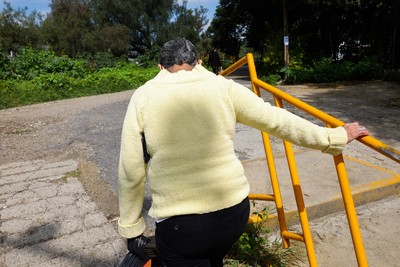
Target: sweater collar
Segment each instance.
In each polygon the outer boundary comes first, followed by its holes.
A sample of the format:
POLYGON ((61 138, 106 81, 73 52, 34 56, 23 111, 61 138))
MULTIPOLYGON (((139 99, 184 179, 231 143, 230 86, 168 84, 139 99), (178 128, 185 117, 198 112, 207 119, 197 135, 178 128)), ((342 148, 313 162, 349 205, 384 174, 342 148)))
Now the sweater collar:
POLYGON ((181 70, 175 73, 171 73, 168 71, 164 69, 160 71, 152 81, 152 82, 159 83, 167 84, 174 83, 183 83, 192 82, 203 79, 207 77, 214 76, 214 74, 206 69, 200 64, 197 64, 191 71, 181 70))

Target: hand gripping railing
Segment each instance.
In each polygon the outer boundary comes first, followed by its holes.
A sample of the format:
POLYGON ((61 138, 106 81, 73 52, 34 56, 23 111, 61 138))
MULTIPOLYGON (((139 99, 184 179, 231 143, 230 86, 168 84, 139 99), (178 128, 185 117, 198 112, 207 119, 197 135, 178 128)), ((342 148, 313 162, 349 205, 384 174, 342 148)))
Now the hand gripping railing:
MULTIPOLYGON (((295 196, 300 221, 303 233, 300 234, 288 231, 283 206, 272 150, 268 133, 262 132, 263 143, 272 186, 273 194, 250 194, 249 199, 259 200, 274 201, 276 206, 278 219, 284 247, 287 248, 290 244, 290 239, 301 241, 305 243, 309 264, 311 266, 318 266, 314 249, 312 238, 300 183, 291 143, 284 141, 284 146, 295 196)), ((248 65, 250 79, 252 86, 253 92, 260 96, 260 88, 270 92, 274 97, 274 101, 277 106, 283 108, 283 100, 315 117, 325 123, 329 127, 336 127, 344 125, 343 122, 313 107, 290 95, 258 79, 257 77, 253 54, 248 54, 219 74, 227 76, 246 64, 248 65)), ((363 267, 368 266, 353 199, 342 155, 334 156, 335 164, 348 221, 358 265, 363 267)), ((400 163, 400 151, 389 146, 370 136, 358 137, 357 140, 398 163, 400 163)))

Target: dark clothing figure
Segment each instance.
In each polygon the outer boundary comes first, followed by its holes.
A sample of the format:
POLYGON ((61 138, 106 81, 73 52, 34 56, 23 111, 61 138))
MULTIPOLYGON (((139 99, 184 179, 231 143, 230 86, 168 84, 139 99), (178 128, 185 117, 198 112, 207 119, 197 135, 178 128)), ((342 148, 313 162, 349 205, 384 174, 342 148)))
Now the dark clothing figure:
POLYGON ((232 207, 209 213, 174 216, 156 224, 156 241, 158 253, 166 264, 167 266, 180 267, 223 267, 223 259, 235 242, 242 234, 246 229, 250 212, 250 203, 248 197, 240 203, 232 207))
POLYGON ((214 73, 218 75, 219 72, 221 67, 222 67, 221 61, 218 53, 216 49, 213 49, 209 57, 208 63, 212 68, 214 73))

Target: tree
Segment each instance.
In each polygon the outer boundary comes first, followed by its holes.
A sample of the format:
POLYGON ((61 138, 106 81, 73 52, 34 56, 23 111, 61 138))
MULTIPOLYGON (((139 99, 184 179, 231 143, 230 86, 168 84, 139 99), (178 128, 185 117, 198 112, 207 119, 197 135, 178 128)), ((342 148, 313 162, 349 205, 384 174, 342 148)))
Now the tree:
MULTIPOLYGON (((287 26, 287 33, 290 37, 290 52, 292 56, 306 65, 322 58, 330 58, 337 61, 343 57, 356 62, 366 57, 377 56, 381 62, 392 68, 399 65, 400 51, 398 30, 399 20, 399 0, 349 0, 345 1, 337 0, 295 0, 286 2, 287 26)), ((269 1, 257 0, 250 1, 238 0, 221 0, 208 32, 212 39, 214 45, 218 46, 223 52, 230 54, 238 53, 240 45, 244 44, 258 54, 272 56, 280 59, 282 63, 284 22, 283 13, 283 0, 273 0, 269 1)))
POLYGON ((130 49, 138 55, 150 50, 155 46, 160 46, 166 41, 177 36, 183 36, 189 39, 195 44, 199 43, 203 28, 208 22, 205 15, 207 10, 202 7, 193 10, 187 9, 187 0, 182 1, 180 5, 177 0, 150 0, 146 1, 136 0, 129 1, 115 0, 52 0, 50 5, 51 11, 44 21, 37 11, 28 16, 26 14, 27 8, 14 11, 8 3, 0 17, 0 43, 5 51, 16 51, 21 47, 30 45, 36 48, 50 48, 58 54, 66 54, 72 57, 83 54, 94 54, 98 52, 109 52, 116 56, 127 55, 130 49))
POLYGON ((173 38, 178 37, 184 37, 191 41, 192 43, 196 44, 200 42, 200 37, 202 33, 204 27, 208 22, 206 17, 207 9, 201 6, 192 10, 187 8, 187 0, 183 0, 181 5, 176 3, 173 6, 173 16, 174 20, 171 21, 167 28, 168 30, 168 35, 160 37, 157 44, 161 45, 166 41, 173 38))
POLYGON ((141 54, 152 47, 156 43, 158 38, 165 33, 172 11, 173 0, 153 0, 143 1, 139 0, 125 1, 117 1, 100 0, 91 2, 95 13, 94 19, 100 28, 107 27, 111 27, 117 25, 125 25, 129 30, 129 36, 131 49, 136 51, 141 54))
POLYGON ((231 55, 237 58, 239 55, 240 48, 243 43, 244 38, 246 30, 246 20, 241 16, 241 12, 240 5, 239 1, 231 0, 221 0, 215 11, 215 16, 210 26, 207 31, 207 34, 212 38, 212 42, 213 46, 219 48, 223 52, 229 55, 231 55))
POLYGON ((364 20, 364 25, 365 31, 369 33, 367 39, 363 39, 363 44, 366 43, 370 44, 370 53, 383 59, 382 62, 388 69, 396 69, 400 68, 400 37, 399 33, 400 17, 400 0, 380 1, 375 0, 370 5, 366 6, 365 15, 362 17, 369 18, 369 20, 364 20))
POLYGON ((327 1, 308 0, 304 2, 306 8, 302 9, 303 13, 299 17, 292 32, 302 40, 300 48, 314 59, 320 57, 330 57, 335 60, 341 59, 338 57, 343 55, 345 59, 356 61, 360 60, 366 57, 376 56, 380 59, 381 63, 387 64, 390 60, 390 54, 395 50, 395 46, 390 46, 396 42, 395 33, 395 29, 399 19, 398 8, 398 4, 399 0, 350 0, 346 1, 334 0, 327 1), (319 51, 317 55, 314 51, 319 51))
POLYGON ((155 0, 143 1, 139 0, 129 1, 116 1, 101 0, 97 1, 92 1, 95 13, 95 20, 100 28, 116 25, 123 25, 129 28, 130 45, 132 50, 138 54, 142 54, 150 49, 155 45, 161 46, 165 41, 178 36, 184 36, 195 43, 199 41, 202 29, 207 23, 206 15, 207 10, 203 7, 193 10, 187 9, 187 1, 182 1, 181 4, 172 0, 155 0))
POLYGON ((40 33, 40 25, 42 21, 42 16, 36 11, 34 11, 29 15, 26 14, 27 8, 14 10, 8 2, 4 2, 5 6, 3 10, 0 14, 0 44, 5 52, 16 52, 22 47, 29 45, 34 48, 40 47, 41 38, 40 33))
POLYGON ((52 48, 55 51, 59 54, 66 54, 73 57, 83 53, 89 49, 90 51, 90 46, 87 45, 87 41, 93 30, 93 25, 91 19, 91 12, 87 1, 83 0, 52 0, 50 5, 51 7, 51 12, 45 20, 42 26, 43 33, 47 42, 52 48))

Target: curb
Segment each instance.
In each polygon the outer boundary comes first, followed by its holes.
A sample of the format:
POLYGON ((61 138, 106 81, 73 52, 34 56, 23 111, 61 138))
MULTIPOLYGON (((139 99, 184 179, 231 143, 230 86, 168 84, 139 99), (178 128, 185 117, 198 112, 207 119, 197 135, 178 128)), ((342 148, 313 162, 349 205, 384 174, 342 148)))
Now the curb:
MULTIPOLYGON (((353 199, 355 207, 387 198, 400 194, 400 174, 386 179, 377 181, 353 188, 352 189, 353 199)), ((310 221, 318 219, 322 217, 336 213, 345 211, 343 200, 341 196, 313 205, 306 207, 308 220, 310 221)), ((287 226, 292 226, 300 223, 297 209, 296 210, 285 211, 285 215, 287 226)), ((271 229, 279 229, 279 222, 276 214, 271 214, 264 225, 271 229)))
MULTIPOLYGON (((347 172, 352 172, 352 175, 361 179, 352 179, 357 185, 351 187, 352 194, 355 207, 387 198, 391 196, 400 194, 400 174, 376 165, 348 156, 344 156, 348 163, 347 172)), ((338 212, 345 211, 342 195, 340 192, 340 186, 336 184, 334 188, 331 184, 325 185, 320 183, 313 191, 308 191, 319 196, 318 201, 305 204, 308 220, 311 221, 338 212), (328 187, 330 191, 335 190, 333 194, 329 195, 318 195, 319 193, 323 194, 327 192, 318 192, 321 187, 328 187)), ((287 226, 292 226, 300 223, 297 209, 294 201, 285 204, 285 198, 288 194, 288 191, 293 192, 293 188, 289 188, 288 184, 284 185, 285 191, 282 190, 282 186, 280 183, 282 198, 285 210, 285 215, 287 226)), ((276 213, 271 213, 265 225, 271 229, 279 229, 279 223, 276 213)), ((265 161, 265 158, 262 158, 243 161, 245 166, 256 162, 265 161)), ((309 188, 304 189, 304 184, 310 185, 311 183, 315 183, 315 179, 310 183, 307 179, 301 185, 303 189, 303 196, 306 202, 307 202, 305 191, 309 188)), ((253 221, 257 221, 257 215, 251 217, 253 221)), ((254 165, 250 167, 258 167, 260 165, 254 165)), ((262 175, 262 173, 258 173, 257 176, 262 175)), ((272 209, 275 210, 274 204, 272 209)))

